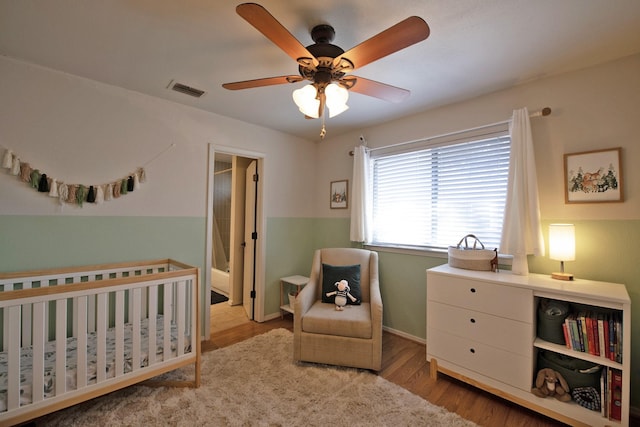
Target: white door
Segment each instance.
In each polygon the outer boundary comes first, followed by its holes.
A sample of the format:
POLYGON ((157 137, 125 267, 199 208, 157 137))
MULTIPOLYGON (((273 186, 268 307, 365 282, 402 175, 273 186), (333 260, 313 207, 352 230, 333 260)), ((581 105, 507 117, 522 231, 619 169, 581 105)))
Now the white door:
POLYGON ((253 160, 249 165, 246 172, 245 214, 244 251, 244 269, 243 292, 243 306, 249 319, 254 320, 255 308, 255 297, 256 293, 255 289, 256 279, 255 264, 257 245, 256 201, 257 193, 257 181, 258 177, 257 170, 257 161, 253 160))

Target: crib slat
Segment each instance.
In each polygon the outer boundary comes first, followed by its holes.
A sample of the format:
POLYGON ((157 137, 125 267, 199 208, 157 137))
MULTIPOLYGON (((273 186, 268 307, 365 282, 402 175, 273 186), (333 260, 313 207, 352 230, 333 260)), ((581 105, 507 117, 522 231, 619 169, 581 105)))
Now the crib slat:
POLYGON ((87 358, 87 296, 77 297, 77 321, 78 325, 77 330, 77 359, 76 363, 77 367, 76 372, 76 385, 77 389, 84 388, 87 384, 87 369, 88 365, 87 358))
POLYGON ((155 363, 156 357, 157 320, 158 294, 158 285, 153 285, 148 287, 149 295, 149 300, 148 331, 148 352, 149 366, 155 363))
POLYGON ((177 341, 177 355, 181 357, 184 353, 185 341, 185 334, 186 332, 185 325, 186 287, 185 281, 179 281, 177 287, 177 312, 176 319, 177 341))
POLYGON ((7 393, 7 406, 9 410, 19 407, 20 401, 20 353, 21 349, 20 342, 20 329, 21 306, 15 305, 5 309, 6 320, 9 324, 5 323, 8 327, 9 335, 7 339, 8 372, 7 393))
POLYGON ((121 376, 124 372, 124 313, 125 291, 116 291, 115 306, 115 376, 121 376))
MULTIPOLYGON (((3 351, 7 351, 8 347, 9 339, 9 331, 11 330, 9 326, 10 312, 8 308, 4 308, 3 311, 3 326, 4 324, 3 331, 3 351)), ((12 283, 8 283, 4 285, 4 291, 11 291, 14 287, 12 283)))
POLYGON ((87 328, 88 332, 96 332, 96 295, 93 295, 88 298, 88 309, 87 328))
MULTIPOLYGON (((72 321, 72 335, 73 337, 77 337, 78 333, 78 326, 76 321, 78 314, 77 298, 74 298, 72 304, 72 314, 74 321, 72 321)), ((81 281, 81 277, 83 276, 77 275, 79 276, 74 276, 73 279, 72 283, 80 283, 81 281)))
POLYGON ((107 348, 106 341, 108 306, 107 308, 108 295, 105 293, 101 293, 97 295, 97 307, 96 332, 97 340, 96 344, 97 358, 97 382, 100 383, 106 379, 106 371, 107 367, 106 362, 106 356, 107 348))
POLYGON ((56 381, 55 392, 56 396, 62 395, 66 390, 66 339, 67 317, 67 299, 56 300, 56 331, 55 335, 56 341, 56 356, 55 369, 56 381))
MULTIPOLYGON (((50 305, 51 299, 45 303, 44 321, 45 321, 44 327, 45 335, 45 341, 49 340, 50 336, 51 329, 50 320, 50 305)), ((41 288, 42 287, 56 286, 59 282, 57 279, 52 281, 50 280, 46 280, 44 277, 40 284, 41 288)))
POLYGON ((132 368, 134 371, 140 369, 141 365, 141 325, 140 327, 141 318, 142 290, 138 288, 133 289, 132 304, 133 313, 132 318, 132 368))
POLYGON ((32 400, 34 403, 44 400, 44 354, 46 337, 45 334, 45 302, 38 302, 33 304, 33 345, 32 368, 32 377, 33 381, 32 392, 32 400))
MULTIPOLYGON (((22 346, 32 345, 32 309, 30 304, 22 306, 22 346)), ((23 283, 23 289, 28 289, 32 288, 32 280, 27 282, 23 283)))
POLYGON ((173 283, 164 283, 164 300, 163 333, 164 337, 163 344, 163 360, 166 361, 170 359, 172 354, 171 349, 171 318, 173 302, 173 283))
POLYGON ((0 308, 3 314, 3 318, 2 343, 2 349, 3 351, 7 351, 8 347, 9 335, 9 325, 8 321, 10 316, 8 308, 0 308))

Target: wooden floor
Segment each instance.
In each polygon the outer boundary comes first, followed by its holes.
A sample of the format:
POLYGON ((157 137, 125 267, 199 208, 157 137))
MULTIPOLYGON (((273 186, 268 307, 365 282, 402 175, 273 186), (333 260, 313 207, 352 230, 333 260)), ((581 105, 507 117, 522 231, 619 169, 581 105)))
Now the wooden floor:
MULTIPOLYGON (((545 417, 441 374, 436 382, 429 377, 429 365, 426 360, 426 349, 424 345, 388 332, 383 332, 383 358, 380 376, 414 393, 435 404, 443 407, 483 426, 535 427, 562 426, 565 425, 545 417)), ((278 318, 264 323, 251 322, 247 319, 241 306, 232 307, 225 303, 213 305, 211 315, 212 338, 201 346, 204 352, 231 345, 276 328, 284 328, 293 331, 292 315, 288 314, 282 319, 278 318)))

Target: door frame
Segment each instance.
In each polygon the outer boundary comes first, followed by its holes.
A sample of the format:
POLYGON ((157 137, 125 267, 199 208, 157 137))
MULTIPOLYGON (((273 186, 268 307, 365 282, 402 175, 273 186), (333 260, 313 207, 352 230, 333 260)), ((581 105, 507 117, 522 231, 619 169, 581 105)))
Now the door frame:
POLYGON ((257 160, 258 173, 259 177, 257 192, 256 219, 257 223, 256 227, 258 235, 255 264, 256 272, 256 294, 254 316, 254 321, 264 322, 264 299, 266 260, 266 224, 264 208, 264 187, 265 153, 258 152, 209 143, 208 148, 206 202, 205 253, 205 270, 202 276, 204 281, 204 298, 202 306, 204 315, 203 322, 203 339, 210 339, 210 306, 211 276, 213 245, 213 192, 215 152, 249 158, 257 160))

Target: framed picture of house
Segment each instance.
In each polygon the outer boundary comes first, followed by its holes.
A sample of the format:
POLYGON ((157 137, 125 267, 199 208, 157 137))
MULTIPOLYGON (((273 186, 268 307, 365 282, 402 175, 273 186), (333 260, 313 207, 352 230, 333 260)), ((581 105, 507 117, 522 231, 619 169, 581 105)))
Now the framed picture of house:
POLYGON ((616 148, 564 154, 565 203, 590 203, 623 202, 623 187, 621 157, 621 148, 616 148))
POLYGON ((330 185, 330 209, 346 209, 348 206, 348 180, 342 180, 338 181, 332 181, 330 185))

